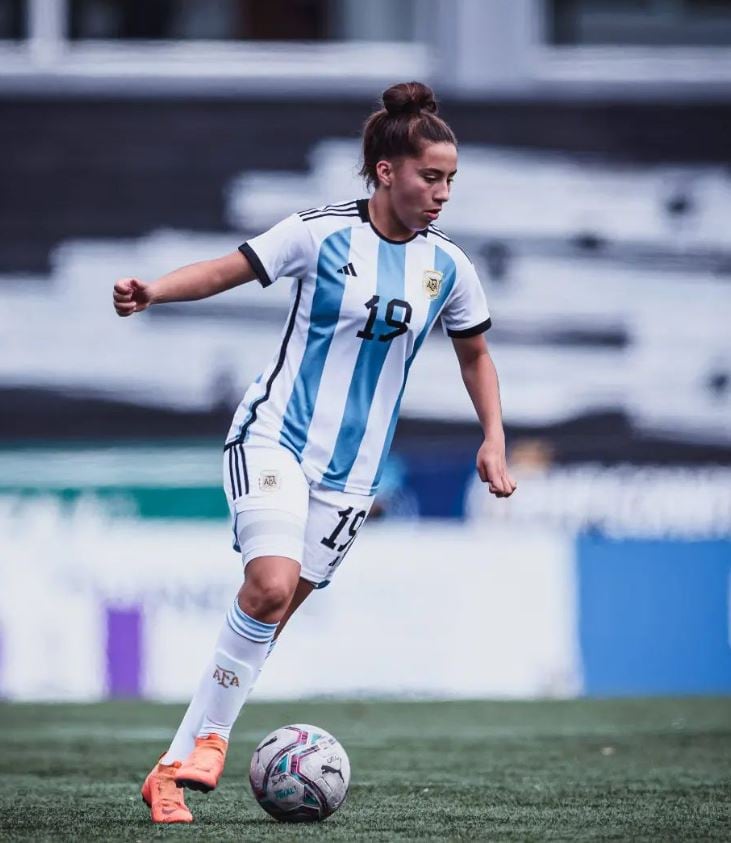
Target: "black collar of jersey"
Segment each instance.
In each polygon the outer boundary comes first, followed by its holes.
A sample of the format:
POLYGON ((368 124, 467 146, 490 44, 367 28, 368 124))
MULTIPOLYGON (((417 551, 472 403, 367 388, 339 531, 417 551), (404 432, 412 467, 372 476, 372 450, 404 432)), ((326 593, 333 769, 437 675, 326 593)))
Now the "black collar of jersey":
POLYGON ((410 242, 420 235, 426 237, 428 233, 428 227, 420 231, 415 232, 411 237, 406 240, 395 240, 387 237, 380 232, 373 223, 370 217, 369 210, 369 199, 360 199, 356 201, 356 206, 362 222, 368 222, 376 235, 383 240, 389 243, 397 245, 402 245, 410 242))

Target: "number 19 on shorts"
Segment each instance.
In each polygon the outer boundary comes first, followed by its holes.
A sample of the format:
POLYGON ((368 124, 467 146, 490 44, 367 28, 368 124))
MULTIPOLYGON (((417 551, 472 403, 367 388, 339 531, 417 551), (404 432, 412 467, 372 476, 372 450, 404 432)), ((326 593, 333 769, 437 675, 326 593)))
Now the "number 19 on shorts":
POLYGON ((347 551, 355 539, 358 531, 366 516, 366 511, 360 510, 354 513, 354 507, 351 506, 338 512, 339 520, 338 524, 330 535, 321 539, 321 544, 340 553, 347 551), (346 527, 348 527, 347 538, 344 543, 338 545, 338 541, 346 527))

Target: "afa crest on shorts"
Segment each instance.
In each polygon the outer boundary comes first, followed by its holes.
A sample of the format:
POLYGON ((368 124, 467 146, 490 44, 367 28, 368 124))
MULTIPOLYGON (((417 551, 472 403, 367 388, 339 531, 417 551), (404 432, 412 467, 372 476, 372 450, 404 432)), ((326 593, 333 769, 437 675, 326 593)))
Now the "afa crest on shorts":
POLYGON ((435 270, 426 270, 423 274, 423 287, 426 294, 429 299, 436 299, 438 296, 441 288, 443 273, 435 270))
POLYGON ((262 470, 259 476, 258 485, 261 492, 274 492, 278 490, 280 486, 280 473, 275 470, 262 470))

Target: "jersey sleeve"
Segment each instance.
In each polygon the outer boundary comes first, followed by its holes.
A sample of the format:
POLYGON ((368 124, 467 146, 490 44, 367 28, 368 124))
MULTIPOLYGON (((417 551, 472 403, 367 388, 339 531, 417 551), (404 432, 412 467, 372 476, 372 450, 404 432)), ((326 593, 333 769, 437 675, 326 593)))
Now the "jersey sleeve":
POLYGON ((487 331, 491 326, 491 320, 484 291, 473 265, 465 259, 457 264, 457 275, 454 286, 448 298, 441 316, 444 328, 449 336, 455 338, 464 338, 474 336, 487 331))
POLYGON ((305 275, 314 257, 314 245, 312 237, 303 220, 295 213, 275 225, 265 232, 247 241, 239 246, 239 250, 248 260, 263 287, 268 286, 279 277, 301 277, 305 275))

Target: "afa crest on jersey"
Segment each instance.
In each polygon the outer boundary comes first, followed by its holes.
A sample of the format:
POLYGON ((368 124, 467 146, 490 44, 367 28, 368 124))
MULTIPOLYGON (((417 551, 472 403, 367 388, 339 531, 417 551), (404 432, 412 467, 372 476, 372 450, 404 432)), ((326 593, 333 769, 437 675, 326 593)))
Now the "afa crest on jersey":
POLYGON ((441 288, 443 273, 435 270, 426 270, 423 275, 423 284, 424 290, 428 298, 433 300, 437 298, 441 288))

